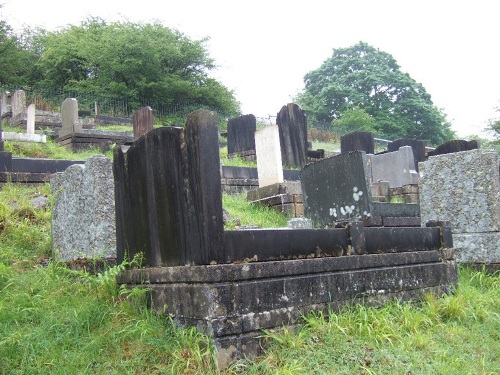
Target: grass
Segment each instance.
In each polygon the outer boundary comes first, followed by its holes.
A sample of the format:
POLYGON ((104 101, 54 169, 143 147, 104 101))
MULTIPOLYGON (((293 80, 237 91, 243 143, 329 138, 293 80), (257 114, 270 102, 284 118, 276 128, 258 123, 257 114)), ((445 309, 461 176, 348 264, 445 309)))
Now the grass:
MULTIPOLYGON (((182 330, 169 319, 146 309, 144 289, 127 290, 116 285, 114 275, 121 270, 118 265, 95 277, 69 270, 64 264, 40 262, 51 255, 50 225, 51 197, 48 185, 33 187, 8 184, 0 190, 0 357, 2 361, 0 374, 353 374, 500 374, 500 274, 493 275, 463 267, 459 268, 459 284, 454 294, 440 298, 429 294, 420 303, 394 302, 378 308, 361 305, 348 306, 340 311, 330 311, 327 317, 319 313, 305 315, 299 327, 266 332, 271 345, 261 357, 236 363, 224 370, 217 368, 209 339, 192 328, 182 330), (34 208, 31 202, 34 197, 47 197, 49 204, 43 208, 34 208)), ((286 219, 258 219, 262 214, 251 210, 243 196, 224 196, 224 207, 243 223, 282 226, 286 219)))

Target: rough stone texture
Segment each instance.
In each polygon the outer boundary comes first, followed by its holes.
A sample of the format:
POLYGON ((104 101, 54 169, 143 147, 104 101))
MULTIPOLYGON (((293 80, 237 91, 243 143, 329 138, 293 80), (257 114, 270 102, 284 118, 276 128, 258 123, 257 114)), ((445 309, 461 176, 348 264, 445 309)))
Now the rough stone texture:
POLYGON ((153 129, 153 110, 148 106, 141 108, 134 113, 133 126, 133 137, 140 137, 148 132, 153 129))
POLYGON ((228 153, 229 155, 246 151, 255 151, 256 118, 252 113, 235 118, 228 119, 227 130, 227 141, 228 153))
POLYGON ((255 132, 255 142, 257 158, 257 167, 259 183, 259 187, 263 187, 284 182, 282 160, 280 146, 280 138, 278 126, 274 125, 269 125, 255 132))
POLYGON ((456 252, 457 262, 461 263, 500 264, 500 232, 491 232, 487 233, 453 233, 453 241, 456 252))
POLYGON ((373 133, 369 132, 356 131, 345 135, 341 137, 341 153, 345 153, 353 151, 363 151, 367 154, 374 154, 374 148, 375 146, 373 133))
POLYGON ((499 165, 497 153, 477 149, 473 150, 430 157, 426 162, 419 164, 420 176, 419 183, 421 219, 423 223, 430 220, 447 220, 451 221, 453 233, 472 233, 500 231, 500 200, 499 165))
POLYGON ((14 126, 20 125, 26 123, 26 93, 22 90, 16 90, 12 96, 11 101, 11 106, 12 116, 9 121, 9 125, 14 126))
POLYGON ((390 188, 396 188, 411 184, 418 184, 418 174, 415 169, 415 164, 412 150, 410 146, 402 146, 397 151, 373 155, 368 155, 368 162, 371 173, 371 182, 388 181, 390 188))
POLYGON ((68 135, 75 133, 79 133, 83 132, 81 124, 78 119, 78 101, 74 98, 66 98, 63 102, 61 106, 61 115, 62 127, 58 134, 60 139, 68 135))
POLYGON ((276 122, 279 128, 279 136, 281 148, 281 156, 283 165, 291 167, 293 166, 302 168, 307 162, 307 122, 305 112, 297 104, 289 103, 281 108, 280 112, 277 115, 276 122))
POLYGON ((144 253, 144 264, 154 266, 173 266, 191 264, 207 264, 225 259, 223 249, 223 221, 220 164, 218 141, 217 115, 213 112, 200 110, 189 114, 184 128, 174 127, 165 127, 154 129, 138 139, 130 148, 122 147, 115 148, 113 166, 114 170, 116 194, 117 256, 119 262, 125 258, 132 259, 139 251, 144 253))
POLYGON ((428 156, 435 156, 445 154, 471 150, 480 148, 477 140, 468 141, 462 140, 452 140, 442 144, 433 150, 428 152, 428 156))
POLYGON ((426 148, 429 142, 422 140, 404 138, 401 138, 388 143, 387 148, 388 152, 398 151, 400 147, 406 146, 410 146, 412 149, 415 166, 412 168, 418 171, 418 163, 426 160, 426 148))
POLYGON ((10 92, 8 91, 3 91, 1 97, 0 107, 0 111, 1 119, 3 120, 5 116, 10 116, 12 112, 11 102, 12 96, 10 92))
POLYGON ((69 261, 81 258, 116 258, 115 212, 114 191, 112 162, 104 156, 97 155, 88 159, 84 165, 76 164, 69 167, 64 172, 54 174, 50 180, 51 190, 55 198, 55 202, 53 210, 52 225, 53 249, 57 258, 63 261, 69 261))

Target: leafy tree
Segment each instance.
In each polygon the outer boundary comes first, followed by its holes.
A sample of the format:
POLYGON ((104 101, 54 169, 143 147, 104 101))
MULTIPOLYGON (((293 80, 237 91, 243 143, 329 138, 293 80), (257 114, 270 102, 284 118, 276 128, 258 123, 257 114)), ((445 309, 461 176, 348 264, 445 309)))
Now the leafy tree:
POLYGON ((356 106, 352 108, 348 109, 340 114, 339 118, 333 120, 332 124, 334 129, 338 130, 341 132, 364 131, 372 132, 376 131, 376 122, 374 118, 369 115, 366 111, 361 108, 356 106))
POLYGON ((351 47, 334 50, 332 56, 317 69, 306 74, 304 78, 305 89, 298 97, 298 102, 308 111, 310 120, 322 122, 330 122, 339 118, 351 108, 358 107, 375 119, 374 130, 380 135, 388 137, 406 137, 424 139, 436 144, 452 138, 453 134, 444 114, 432 104, 431 98, 422 85, 413 80, 408 74, 401 72, 400 67, 392 56, 363 42, 359 43, 351 47))

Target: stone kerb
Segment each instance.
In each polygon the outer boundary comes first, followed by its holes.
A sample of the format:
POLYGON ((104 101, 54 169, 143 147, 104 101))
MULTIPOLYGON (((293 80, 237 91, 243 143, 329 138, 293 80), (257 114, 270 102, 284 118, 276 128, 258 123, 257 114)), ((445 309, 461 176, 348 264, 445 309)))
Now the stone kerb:
POLYGON ((276 120, 279 130, 279 136, 281 148, 281 156, 283 164, 290 167, 294 166, 302 168, 307 162, 307 151, 308 147, 307 138, 307 122, 305 112, 297 104, 289 103, 281 108, 276 120))
POLYGON ((259 183, 260 188, 278 183, 282 183, 284 180, 281 153, 279 129, 277 125, 269 125, 255 132, 255 141, 257 160, 257 167, 259 183))
POLYGON ((368 155, 368 161, 371 174, 371 182, 388 181, 391 189, 405 186, 406 185, 414 185, 418 184, 418 174, 415 169, 415 164, 412 149, 410 146, 402 146, 397 151, 373 155, 368 155))
POLYGON ((111 160, 101 155, 97 155, 88 159, 84 165, 76 164, 69 167, 64 172, 53 174, 50 180, 51 190, 55 198, 52 221, 53 248, 57 259, 63 261, 69 261, 85 258, 116 258, 115 209, 113 176, 111 160))

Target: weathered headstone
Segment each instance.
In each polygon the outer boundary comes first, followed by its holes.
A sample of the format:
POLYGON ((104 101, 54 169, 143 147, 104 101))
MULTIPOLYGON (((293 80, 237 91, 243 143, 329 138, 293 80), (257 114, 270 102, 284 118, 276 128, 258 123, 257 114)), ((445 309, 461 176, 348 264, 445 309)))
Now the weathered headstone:
POLYGON ((457 261, 462 262, 485 263, 500 263, 500 203, 499 162, 497 153, 478 149, 435 156, 429 158, 426 162, 420 163, 420 201, 422 225, 431 220, 449 220, 452 226, 454 247, 457 247, 457 261))
POLYGON ((276 122, 279 129, 279 136, 281 148, 281 153, 282 163, 287 166, 303 167, 307 162, 307 124, 305 112, 296 104, 290 103, 282 107, 277 116, 276 122))
POLYGON ((388 152, 392 152, 396 151, 401 147, 406 146, 410 146, 412 149, 415 165, 415 169, 418 173, 418 163, 426 160, 426 147, 428 143, 426 141, 414 139, 405 138, 401 138, 388 143, 387 148, 388 152))
POLYGON ((148 106, 141 108, 134 113, 133 126, 133 136, 137 138, 145 134, 153 129, 153 110, 148 106))
POLYGON ((11 115, 12 111, 11 102, 12 96, 10 92, 8 91, 3 91, 1 96, 0 111, 1 119, 3 120, 6 116, 11 115))
POLYGON ((403 146, 396 151, 373 155, 368 155, 369 167, 371 171, 371 182, 388 181, 391 189, 408 185, 418 185, 418 174, 415 170, 415 161, 414 163, 412 148, 409 146, 403 146))
POLYGON ((321 226, 330 225, 336 221, 355 219, 361 219, 372 214, 372 208, 371 195, 366 153, 358 151, 342 154, 307 165, 301 171, 301 179, 304 208, 304 216, 312 220, 315 226, 321 226))
POLYGON ((61 109, 61 115, 62 127, 59 133, 59 138, 69 135, 69 134, 80 133, 82 132, 82 128, 81 124, 78 119, 78 104, 77 99, 73 98, 67 98, 62 102, 61 109))
POLYGON ((29 134, 35 134, 35 110, 36 112, 35 104, 30 104, 27 109, 27 128, 26 133, 29 134))
POLYGON ((144 264, 152 266, 173 266, 193 264, 208 264, 213 261, 224 262, 222 199, 218 139, 217 115, 213 112, 200 110, 189 114, 184 128, 174 127, 165 127, 153 129, 140 138, 128 149, 124 146, 115 148, 113 165, 116 193, 117 259, 120 263, 124 258, 131 259, 139 252, 144 253, 144 264))
POLYGON ((353 151, 363 151, 367 154, 374 154, 375 145, 374 142, 374 137, 373 133, 369 132, 360 131, 356 131, 345 135, 341 137, 341 153, 345 153, 353 151))
POLYGON ((428 152, 428 156, 433 156, 464 151, 467 151, 480 148, 477 140, 468 141, 464 140, 453 140, 444 143, 439 146, 433 150, 428 152))
POLYGON ((238 117, 229 119, 227 126, 227 141, 228 153, 229 155, 247 151, 255 151, 255 140, 256 122, 256 118, 253 114, 249 114, 238 117))
POLYGON ((26 95, 24 91, 22 90, 16 90, 13 95, 12 98, 11 104, 12 108, 12 119, 21 118, 19 117, 24 117, 26 113, 26 95))
POLYGON ((65 172, 57 173, 52 176, 50 181, 51 191, 55 198, 52 219, 52 226, 53 248, 59 260, 64 261, 69 261, 81 258, 116 258, 115 209, 112 161, 100 154, 87 159, 85 165, 75 164, 67 168, 65 172))
POLYGON ((255 143, 257 159, 257 167, 259 183, 259 188, 277 183, 284 182, 281 154, 279 130, 277 125, 268 125, 255 132, 255 143))

